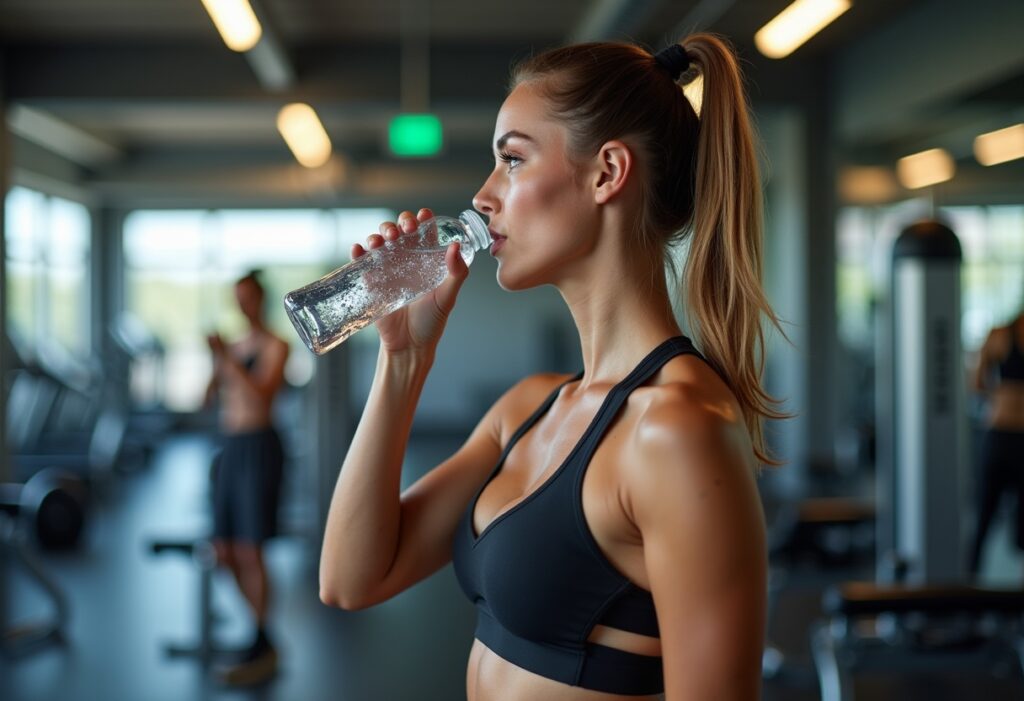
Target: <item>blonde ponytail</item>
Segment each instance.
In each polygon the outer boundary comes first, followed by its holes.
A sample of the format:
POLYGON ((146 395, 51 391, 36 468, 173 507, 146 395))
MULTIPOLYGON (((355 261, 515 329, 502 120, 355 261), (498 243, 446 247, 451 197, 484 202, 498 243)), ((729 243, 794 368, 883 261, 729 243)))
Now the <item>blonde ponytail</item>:
POLYGON ((691 61, 703 78, 704 89, 697 146, 693 220, 684 275, 688 321, 701 351, 723 376, 740 402, 757 458, 765 464, 779 465, 769 454, 765 444, 762 420, 788 417, 776 409, 777 401, 763 390, 761 382, 765 364, 765 341, 762 316, 784 335, 779 320, 768 303, 762 284, 762 199, 755 139, 736 55, 721 38, 707 33, 688 37, 683 43, 691 61))

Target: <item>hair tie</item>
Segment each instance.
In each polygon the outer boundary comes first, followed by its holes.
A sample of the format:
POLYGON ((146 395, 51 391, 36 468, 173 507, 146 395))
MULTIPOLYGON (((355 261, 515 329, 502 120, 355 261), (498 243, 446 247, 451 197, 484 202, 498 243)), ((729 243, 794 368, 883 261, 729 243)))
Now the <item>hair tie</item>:
POLYGON ((678 81, 679 77, 689 68, 690 62, 690 58, 685 48, 678 44, 673 44, 658 52, 654 57, 655 61, 663 68, 668 71, 674 81, 678 81))

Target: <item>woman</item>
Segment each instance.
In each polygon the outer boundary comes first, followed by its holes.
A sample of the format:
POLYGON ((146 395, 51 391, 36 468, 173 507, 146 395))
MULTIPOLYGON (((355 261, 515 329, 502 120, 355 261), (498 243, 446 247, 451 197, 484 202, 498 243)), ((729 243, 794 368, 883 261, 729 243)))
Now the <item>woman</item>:
POLYGON ((1017 500, 1015 540, 1018 547, 1024 549, 1024 449, 1024 313, 1006 325, 992 329, 981 348, 974 377, 974 390, 981 394, 988 395, 989 405, 982 448, 981 473, 977 493, 978 500, 977 527, 970 555, 969 569, 972 575, 978 575, 986 536, 1004 493, 1014 495, 1017 500))
MULTIPOLYGON (((699 34, 654 56, 636 46, 593 43, 546 52, 519 66, 495 124, 495 168, 474 198, 474 208, 489 217, 500 285, 509 291, 554 284, 568 303, 579 333, 585 370, 575 377, 542 374, 522 380, 495 403, 459 450, 399 496, 400 470, 412 416, 447 318, 468 271, 456 249, 448 250, 449 277, 435 292, 379 321, 380 353, 371 392, 339 477, 327 522, 320 572, 322 600, 353 610, 386 600, 453 560, 460 584, 478 608, 478 624, 467 672, 467 697, 474 701, 541 699, 572 701, 648 698, 749 700, 759 696, 765 610, 765 533, 755 481, 756 463, 767 462, 760 419, 777 416, 760 385, 761 315, 774 319, 761 290, 760 196, 756 156, 736 59, 721 39, 699 34), (668 247, 689 232, 686 308, 704 354, 683 337, 674 317, 664 274, 668 247), (681 74, 702 73, 705 93, 700 121, 677 83, 681 74)), ((406 211, 352 251, 356 257, 416 227, 417 217, 406 211)))
POLYGON ((220 390, 220 424, 223 441, 212 479, 214 522, 213 542, 219 562, 230 569, 253 614, 255 630, 252 642, 237 661, 219 670, 222 681, 236 686, 263 682, 277 671, 277 654, 267 634, 266 624, 270 598, 270 588, 263 556, 263 543, 275 535, 284 455, 279 437, 272 424, 272 404, 284 381, 284 369, 289 350, 287 344, 268 329, 263 318, 264 290, 256 274, 251 272, 235 283, 236 300, 250 327, 246 336, 228 346, 217 333, 207 338, 214 360, 214 372, 207 389, 207 404, 220 390))

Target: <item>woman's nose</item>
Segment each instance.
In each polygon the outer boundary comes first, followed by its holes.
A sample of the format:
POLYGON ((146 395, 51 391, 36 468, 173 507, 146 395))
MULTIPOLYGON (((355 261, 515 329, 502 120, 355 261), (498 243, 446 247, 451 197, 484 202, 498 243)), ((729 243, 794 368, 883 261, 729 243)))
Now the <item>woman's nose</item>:
POLYGON ((489 216, 495 213, 496 206, 496 201, 491 192, 489 187, 490 181, 490 176, 473 198, 472 201, 473 207, 479 212, 489 216))

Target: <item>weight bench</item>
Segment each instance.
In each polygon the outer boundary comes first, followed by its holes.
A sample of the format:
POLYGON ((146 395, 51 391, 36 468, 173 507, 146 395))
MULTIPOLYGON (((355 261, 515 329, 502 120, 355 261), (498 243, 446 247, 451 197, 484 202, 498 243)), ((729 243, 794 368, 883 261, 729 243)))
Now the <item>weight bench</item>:
MULTIPOLYGON (((1024 673, 1024 590, 991 589, 957 585, 943 586, 878 585, 870 582, 850 582, 827 590, 823 597, 823 610, 829 618, 812 627, 811 646, 821 690, 821 701, 853 701, 852 670, 858 667, 886 668, 885 661, 878 655, 872 661, 870 653, 879 651, 944 652, 982 651, 995 655, 1011 652, 1024 673), (938 628, 935 623, 944 623, 947 629, 938 628)), ((905 670, 906 660, 899 663, 905 670)))
MULTIPOLYGON (((781 594, 788 584, 788 572, 809 559, 819 568, 827 569, 841 566, 858 554, 873 547, 874 504, 864 500, 846 497, 818 497, 789 502, 781 506, 772 522, 769 539, 769 563, 768 615, 770 627, 781 594)), ((770 639, 766 644, 762 659, 762 676, 766 679, 773 678, 782 672, 788 662, 781 651, 770 639)), ((849 573, 832 579, 849 578, 849 573)))

